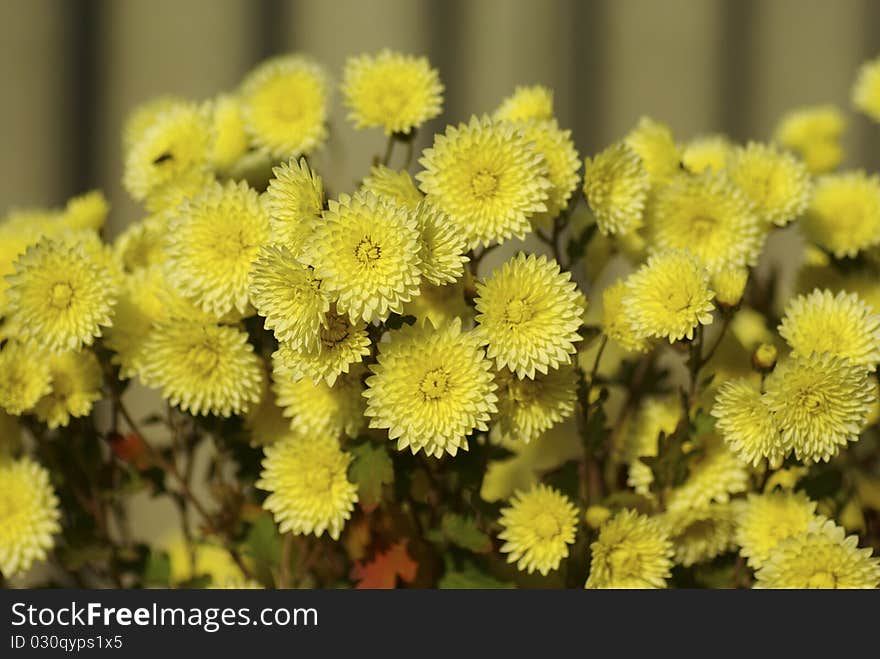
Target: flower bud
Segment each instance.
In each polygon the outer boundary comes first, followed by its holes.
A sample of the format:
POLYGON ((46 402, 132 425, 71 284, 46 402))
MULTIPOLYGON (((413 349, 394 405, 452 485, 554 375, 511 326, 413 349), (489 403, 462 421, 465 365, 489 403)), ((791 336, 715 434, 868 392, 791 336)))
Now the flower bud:
POLYGON ((775 365, 778 354, 776 347, 771 344, 765 343, 761 343, 755 350, 752 356, 752 363, 755 368, 760 371, 770 371, 775 365))

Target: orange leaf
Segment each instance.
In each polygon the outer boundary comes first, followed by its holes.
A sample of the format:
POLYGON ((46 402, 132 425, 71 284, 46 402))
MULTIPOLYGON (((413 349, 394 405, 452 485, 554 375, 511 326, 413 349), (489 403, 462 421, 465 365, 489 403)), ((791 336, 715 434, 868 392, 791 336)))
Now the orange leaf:
POLYGON ((415 579, 418 565, 407 552, 406 541, 400 541, 391 546, 387 551, 378 553, 374 557, 372 561, 365 563, 357 563, 351 571, 350 578, 358 582, 356 586, 357 589, 392 589, 396 587, 398 576, 404 583, 412 583, 415 579))

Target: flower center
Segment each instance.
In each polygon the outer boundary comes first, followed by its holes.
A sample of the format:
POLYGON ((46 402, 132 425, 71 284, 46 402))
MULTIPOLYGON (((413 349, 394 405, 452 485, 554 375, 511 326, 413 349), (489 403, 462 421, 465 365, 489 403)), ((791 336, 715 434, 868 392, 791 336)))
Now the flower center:
POLYGON ((608 563, 613 574, 619 576, 638 575, 641 571, 640 566, 640 562, 638 554, 623 548, 617 548, 611 552, 608 559, 608 563))
POLYGON ((697 236, 706 236, 715 228, 716 222, 714 218, 707 216, 697 215, 692 222, 692 228, 697 236))
POLYGON ((494 195, 498 186, 498 180, 496 176, 485 170, 479 170, 473 177, 471 182, 473 193, 477 198, 483 199, 494 195))
POLYGON ((528 308, 525 302, 521 300, 513 300, 508 304, 507 311, 507 320, 512 323, 518 324, 526 320, 528 312, 528 308))
POLYGON ((194 371, 204 376, 211 374, 219 362, 217 352, 207 345, 193 347, 188 356, 188 360, 194 371))
POLYGON ((65 309, 69 306, 73 296, 73 290, 69 283, 65 282, 53 284, 50 295, 50 304, 57 309, 65 309))
POLYGON ((315 492, 328 492, 332 487, 333 475, 331 469, 325 465, 315 465, 308 470, 305 475, 305 482, 308 490, 315 492))
POLYGON ((801 408, 811 413, 815 413, 819 412, 823 402, 820 395, 812 391, 807 390, 805 391, 800 391, 798 395, 798 401, 801 408))
POLYGON ((806 587, 808 589, 834 589, 837 585, 837 579, 832 573, 822 571, 812 574, 807 582, 806 587))
POLYGON ((355 257, 362 265, 368 265, 380 258, 381 254, 381 250, 380 246, 374 243, 369 236, 367 236, 359 242, 355 249, 355 257))
POLYGON ((560 531, 560 527, 555 517, 547 512, 542 512, 537 515, 534 520, 534 529, 536 534, 542 539, 551 539, 558 535, 560 531))
POLYGON ((449 388, 448 381, 448 374, 442 369, 435 369, 428 372, 424 377, 419 385, 419 389, 425 400, 436 400, 442 398, 449 388))
POLYGON ((349 325, 345 319, 337 316, 330 319, 326 328, 322 328, 321 333, 321 341, 323 346, 331 348, 342 341, 348 336, 349 330, 349 325))

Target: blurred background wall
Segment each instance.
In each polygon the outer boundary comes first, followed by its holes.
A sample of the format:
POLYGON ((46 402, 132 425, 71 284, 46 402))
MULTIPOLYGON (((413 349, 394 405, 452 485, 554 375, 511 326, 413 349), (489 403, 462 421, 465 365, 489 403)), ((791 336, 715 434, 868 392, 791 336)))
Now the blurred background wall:
MULTIPOLYGON (((581 154, 590 154, 625 132, 642 113, 668 122, 679 139, 722 129, 738 139, 768 138, 779 115, 794 105, 830 102, 845 106, 858 63, 880 52, 880 2, 873 0, 0 0, 0 213, 10 206, 53 205, 89 188, 104 187, 114 207, 111 234, 140 214, 121 189, 119 131, 126 113, 137 104, 158 94, 178 94, 198 100, 235 87, 245 72, 265 56, 298 49, 317 56, 338 78, 346 56, 388 47, 428 55, 446 83, 446 113, 431 128, 491 109, 518 84, 542 83, 555 88, 558 119, 573 130, 581 154)), ((352 185, 384 142, 379 130, 355 134, 338 106, 334 114, 334 189, 352 185)), ((880 130, 853 114, 847 136, 849 163, 880 169, 880 130)))

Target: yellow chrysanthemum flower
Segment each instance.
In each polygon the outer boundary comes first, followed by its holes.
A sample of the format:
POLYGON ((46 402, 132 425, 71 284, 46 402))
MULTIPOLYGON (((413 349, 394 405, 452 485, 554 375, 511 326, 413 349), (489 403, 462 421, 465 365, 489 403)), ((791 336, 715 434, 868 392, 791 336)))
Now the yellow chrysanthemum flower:
POLYGON ((545 375, 537 374, 534 379, 520 379, 506 369, 500 370, 496 376, 499 401, 498 429, 502 438, 525 443, 538 439, 548 430, 571 415, 576 407, 578 378, 575 366, 571 364, 550 371, 545 375))
POLYGON ((370 192, 379 197, 388 197, 399 205, 404 206, 411 210, 415 209, 425 196, 419 191, 409 174, 404 170, 397 171, 383 165, 379 164, 372 167, 368 176, 362 181, 361 191, 370 192))
POLYGON ((674 549, 666 530, 657 518, 651 518, 630 510, 623 510, 601 526, 598 538, 590 547, 592 555, 589 574, 585 587, 589 589, 661 589, 666 587, 666 579, 671 576, 672 560, 674 549))
POLYGON ((125 188, 134 199, 140 201, 161 191, 163 187, 178 185, 180 179, 189 177, 194 173, 204 173, 208 171, 212 138, 210 123, 205 112, 197 106, 186 103, 175 103, 155 116, 133 142, 125 155, 123 181, 125 188))
POLYGON ((876 121, 880 123, 880 56, 863 64, 859 71, 852 89, 852 105, 876 121))
POLYGON ((314 535, 320 537, 326 531, 332 539, 337 540, 358 499, 357 486, 348 480, 347 472, 352 455, 342 451, 334 436, 319 436, 312 438, 292 436, 265 448, 262 472, 256 486, 271 493, 263 503, 265 509, 273 513, 281 533, 291 532, 296 535, 314 535))
POLYGON ((854 293, 838 292, 835 296, 831 291, 815 289, 807 295, 798 296, 787 304, 785 314, 778 329, 780 335, 791 347, 794 353, 805 356, 815 353, 826 353, 846 359, 873 372, 880 361, 880 316, 854 293))
POLYGON ((499 369, 507 367, 521 378, 534 378, 536 369, 541 374, 567 363, 576 350, 574 343, 580 340, 581 309, 578 303, 578 292, 569 272, 562 272, 555 260, 520 252, 476 287, 477 332, 482 342, 488 345, 487 356, 495 361, 499 369))
POLYGON ((519 129, 528 141, 533 143, 538 152, 542 155, 547 167, 547 177, 551 185, 546 203, 547 210, 535 214, 531 220, 534 225, 547 227, 567 206, 579 182, 580 157, 571 137, 571 130, 562 130, 554 119, 540 121, 534 120, 518 124, 519 129))
POLYGON ((569 553, 568 545, 574 543, 579 515, 575 505, 561 492, 541 483, 524 492, 518 492, 511 498, 509 507, 502 509, 499 523, 503 528, 498 537, 505 542, 499 551, 508 553, 507 562, 516 563, 517 569, 531 573, 536 570, 545 576, 551 571, 557 569, 560 563, 569 553))
POLYGON ((802 227, 807 238, 832 253, 837 258, 854 257, 861 251, 880 244, 880 177, 867 175, 863 170, 820 177, 817 181, 810 205, 801 222, 802 227))
POLYGON ((407 134, 441 113, 444 89, 436 69, 432 68, 426 57, 409 56, 384 49, 374 56, 364 55, 349 58, 346 62, 342 87, 345 105, 350 111, 348 117, 357 128, 382 127, 386 135, 396 134, 407 134))
POLYGON ((152 127, 163 113, 186 104, 186 100, 180 97, 169 95, 162 95, 140 104, 130 111, 125 118, 122 129, 122 144, 125 151, 129 150, 132 146, 141 140, 148 129, 152 127))
POLYGON ((457 318, 461 320, 463 327, 472 328, 474 324, 473 308, 469 306, 465 298, 465 288, 463 283, 461 279, 457 283, 438 286, 423 282, 418 296, 413 298, 404 308, 404 315, 411 315, 421 322, 429 322, 436 327, 449 322, 457 318))
POLYGON ((216 170, 223 172, 229 172, 234 166, 247 152, 249 145, 249 141, 240 100, 233 95, 221 94, 208 105, 212 126, 213 140, 210 160, 216 170))
POLYGON ((500 121, 521 122, 532 120, 549 120, 553 118, 554 112, 554 105, 553 90, 538 84, 533 86, 517 86, 512 94, 504 99, 494 113, 493 118, 500 121))
POLYGON ((86 348, 76 352, 68 352, 50 356, 49 363, 51 382, 51 391, 40 399, 35 407, 35 414, 39 420, 47 424, 50 429, 68 425, 71 417, 82 417, 90 414, 94 402, 101 399, 102 373, 100 364, 94 353, 86 348))
POLYGON ((273 379, 278 406, 282 407, 284 416, 289 418, 289 427, 302 435, 318 435, 325 434, 338 437, 344 434, 349 437, 356 437, 366 424, 364 413, 366 405, 362 381, 366 369, 362 365, 356 364, 346 373, 339 376, 332 387, 322 380, 316 383, 309 379, 293 377, 291 373, 275 373, 273 379))
POLYGON ((260 398, 263 366, 248 342, 246 333, 234 327, 195 322, 188 320, 173 320, 155 327, 144 345, 140 375, 145 385, 161 389, 163 397, 182 410, 194 415, 220 415, 225 417, 246 413, 260 398))
POLYGON ((131 272, 144 268, 163 263, 167 258, 164 241, 168 230, 168 219, 166 214, 150 215, 140 221, 132 222, 118 235, 113 243, 113 250, 116 257, 126 271, 131 272))
POLYGON ((406 209, 370 193, 358 192, 351 196, 341 195, 338 202, 331 200, 323 221, 316 230, 309 244, 305 258, 315 269, 315 276, 322 280, 323 288, 335 299, 339 312, 348 314, 352 322, 377 320, 384 321, 392 313, 401 313, 403 304, 418 294, 420 279, 419 234, 417 221, 406 209))
POLYGON ((741 266, 730 265, 715 272, 710 276, 710 284, 715 293, 715 301, 719 306, 729 308, 737 306, 744 295, 749 276, 749 269, 741 266))
POLYGON ((727 170, 729 175, 733 181, 753 204, 758 215, 766 222, 779 226, 783 226, 800 216, 806 209, 809 202, 812 186, 809 173, 805 165, 791 154, 771 145, 750 142, 746 147, 735 147, 731 154, 727 170))
POLYGON ((370 341, 364 323, 351 324, 348 318, 331 311, 326 316, 317 334, 318 344, 312 349, 304 349, 282 341, 273 356, 273 369, 281 377, 308 378, 316 383, 323 379, 332 388, 338 376, 349 371, 351 365, 362 361, 364 357, 370 354, 370 341))
POLYGON ((114 275, 83 240, 55 240, 44 238, 25 252, 16 262, 14 274, 7 277, 10 285, 7 292, 10 306, 9 320, 21 329, 22 335, 53 351, 77 350, 84 345, 91 345, 96 337, 101 336, 101 327, 111 324, 113 307, 116 303, 117 283, 114 275))
POLYGON ((739 515, 736 537, 737 544, 741 547, 740 554, 748 559, 748 565, 755 569, 760 568, 767 560, 770 554, 780 543, 788 538, 806 533, 809 525, 816 517, 816 503, 810 500, 803 492, 775 491, 762 494, 749 494, 746 502, 739 515))
POLYGON ((513 236, 521 238, 531 230, 530 220, 535 213, 546 212, 551 186, 546 163, 543 157, 513 123, 493 121, 485 116, 481 118, 472 117, 470 123, 447 127, 445 134, 436 136, 432 147, 425 150, 419 162, 425 169, 416 175, 422 189, 436 206, 447 214, 467 241, 469 249, 503 241, 513 236))
POLYGON ((764 589, 876 589, 880 584, 880 559, 873 557, 871 548, 858 548, 859 539, 856 535, 846 536, 846 531, 829 520, 816 519, 811 522, 806 533, 796 535, 781 542, 771 551, 756 575, 755 588, 764 589))
POLYGON ((623 459, 629 466, 627 484, 640 494, 648 496, 654 477, 652 471, 639 457, 656 457, 659 449, 659 438, 661 433, 668 437, 675 431, 679 424, 682 413, 681 402, 674 396, 650 396, 642 400, 634 421, 629 427, 624 441, 623 452, 623 459))
POLYGON ((54 535, 61 532, 59 503, 51 483, 48 471, 27 457, 16 460, 0 458, 0 572, 6 578, 28 570, 35 562, 45 560, 48 551, 54 546, 54 535))
POLYGON ((824 353, 807 356, 793 356, 779 363, 765 381, 765 400, 771 411, 775 414, 785 445, 793 447, 796 457, 806 462, 827 461, 849 442, 857 441, 875 396, 867 369, 848 361, 824 353))
POLYGON ((699 175, 679 175, 659 191, 649 217, 650 230, 654 240, 654 248, 688 250, 712 273, 730 265, 740 266, 755 265, 763 245, 765 232, 749 201, 725 174, 707 172, 699 175))
POLYGON ((265 318, 265 328, 273 331, 278 342, 288 342, 293 349, 305 351, 317 351, 321 339, 318 334, 326 323, 326 314, 330 311, 331 301, 328 295, 323 289, 321 280, 316 277, 313 270, 300 264, 286 248, 273 245, 261 248, 258 259, 252 266, 249 286, 250 296, 258 313, 265 318))
POLYGON ((646 338, 638 335, 633 329, 629 315, 624 306, 623 301, 628 291, 627 280, 618 280, 603 291, 602 300, 602 329, 606 336, 627 351, 636 352, 647 352, 650 346, 646 338))
POLYGON ((600 232, 604 235, 627 234, 637 229, 642 225, 645 208, 651 184, 648 172, 643 166, 640 157, 624 141, 611 146, 585 162, 585 168, 583 192, 595 217, 600 232))
POLYGON ((736 507, 731 503, 714 503, 698 508, 685 508, 664 513, 663 522, 669 531, 675 550, 675 562, 687 567, 703 561, 710 560, 734 548, 737 514, 736 507))
POLYGON ((327 138, 327 118, 330 92, 327 77, 322 68, 309 58, 299 55, 285 55, 268 59, 247 75, 242 84, 240 98, 247 128, 253 142, 277 159, 286 159, 309 153, 321 147, 327 138))
POLYGON ((767 460, 771 469, 780 467, 785 457, 790 451, 792 447, 783 434, 776 418, 756 385, 745 379, 723 382, 716 395, 715 404, 711 413, 717 418, 716 427, 732 450, 744 461, 757 467, 763 459, 767 460))
POLYGON ((265 195, 270 221, 271 241, 289 249, 294 256, 299 257, 307 238, 316 224, 320 223, 324 200, 323 181, 309 166, 305 159, 301 158, 298 162, 294 159, 273 168, 273 177, 269 182, 265 195))
POLYGON ((688 252, 667 251, 652 255, 644 265, 626 279, 627 292, 622 301, 625 312, 630 318, 630 323, 637 336, 667 338, 672 343, 685 337, 692 340, 696 326, 712 324, 714 292, 709 289, 709 279, 704 267, 688 252))
POLYGON ((261 247, 269 241, 269 222, 266 210, 257 192, 242 183, 229 182, 225 185, 214 184, 182 206, 171 220, 169 231, 167 270, 180 290, 195 301, 200 308, 219 317, 234 309, 243 314, 249 305, 248 276, 261 247))
POLYGON ((240 568, 227 549, 216 544, 202 541, 188 542, 182 533, 162 540, 159 545, 168 555, 170 567, 170 580, 173 585, 178 586, 199 577, 209 577, 212 587, 225 587, 229 584, 243 584, 245 577, 240 568))
POLYGON ((724 135, 710 135, 704 137, 700 137, 687 142, 681 149, 681 160, 684 167, 692 173, 697 174, 707 171, 719 172, 726 169, 728 158, 734 146, 724 135))
POLYGON ((684 483, 670 491, 666 498, 666 508, 671 511, 702 507, 713 502, 727 503, 731 496, 747 491, 750 484, 750 473, 746 464, 729 449, 722 439, 714 435, 707 435, 699 439, 701 453, 688 463, 688 474, 684 483))
POLYGON ((0 350, 0 406, 10 414, 18 416, 34 408, 38 401, 51 390, 51 375, 48 361, 40 349, 34 344, 23 344, 10 339, 0 350))
POLYGON ((18 258, 26 252, 27 248, 35 244, 43 237, 55 235, 62 229, 54 213, 36 210, 19 210, 12 212, 0 222, 0 315, 6 315, 8 307, 7 291, 9 284, 7 277, 15 272, 15 264, 18 258))
POLYGON ((81 230, 86 229, 98 232, 104 225, 110 209, 109 204, 103 192, 94 190, 72 198, 67 203, 61 221, 66 227, 75 230, 81 230))
POLYGON ((664 183, 671 179, 679 170, 681 162, 681 155, 675 142, 669 127, 648 117, 641 117, 638 123, 625 138, 625 142, 640 158, 644 167, 647 171, 652 185, 656 186, 664 183))
POLYGON ((774 139, 783 146, 792 150, 802 158, 812 174, 819 174, 833 170, 842 162, 844 154, 840 139, 847 122, 845 115, 836 107, 828 105, 799 108, 790 112, 783 117, 776 128, 774 139))
POLYGON ((466 250, 464 239, 446 215, 424 199, 418 204, 413 212, 419 230, 419 248, 420 268, 423 279, 435 285, 441 285, 454 282, 463 275, 464 265, 469 259, 463 254, 466 250))
POLYGON ((455 456, 459 449, 468 450, 468 436, 475 430, 487 431, 490 415, 495 413, 497 400, 490 362, 486 360, 478 338, 473 332, 461 332, 461 322, 457 319, 436 329, 429 325, 408 326, 392 333, 390 342, 380 344, 377 362, 369 367, 373 374, 366 381, 368 389, 363 393, 367 403, 366 415, 370 418, 370 428, 388 428, 390 440, 397 440, 398 451, 409 447, 413 454, 423 449, 428 455, 440 458, 445 453, 455 456))

